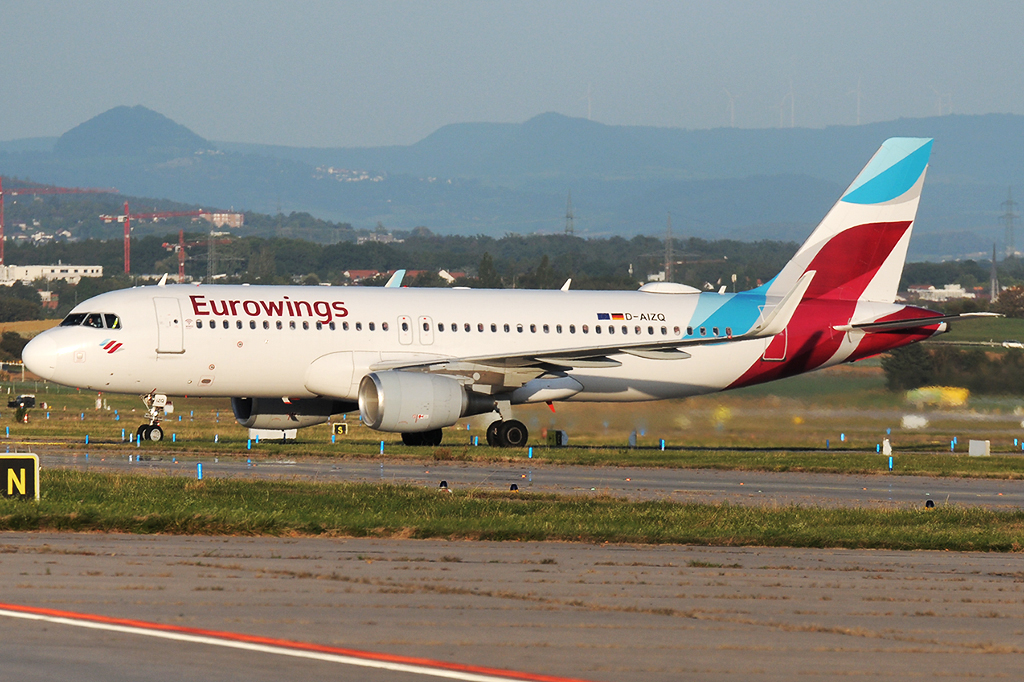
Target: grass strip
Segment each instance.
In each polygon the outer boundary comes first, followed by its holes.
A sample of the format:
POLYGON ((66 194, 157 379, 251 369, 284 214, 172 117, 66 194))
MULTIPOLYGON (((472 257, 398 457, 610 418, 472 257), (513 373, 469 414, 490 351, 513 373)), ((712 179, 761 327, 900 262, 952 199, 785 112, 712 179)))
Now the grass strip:
POLYGON ((300 535, 638 543, 668 543, 710 545, 1009 551, 1024 549, 1024 513, 949 506, 928 510, 831 509, 789 506, 772 509, 729 505, 681 504, 661 501, 629 502, 607 498, 587 498, 467 490, 452 493, 408 486, 210 479, 200 482, 188 478, 91 473, 68 470, 42 471, 43 496, 39 503, 0 499, 0 530, 39 531, 94 531, 140 533, 262 535, 300 535))

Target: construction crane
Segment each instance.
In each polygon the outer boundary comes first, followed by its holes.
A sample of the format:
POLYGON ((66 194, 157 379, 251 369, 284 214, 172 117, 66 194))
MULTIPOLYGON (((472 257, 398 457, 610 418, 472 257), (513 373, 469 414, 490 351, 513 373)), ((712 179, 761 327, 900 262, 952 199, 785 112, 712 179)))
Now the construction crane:
POLYGON ((231 239, 212 240, 214 239, 185 242, 183 230, 179 230, 179 239, 177 243, 164 242, 162 245, 166 250, 176 252, 178 260, 178 283, 184 283, 184 269, 186 257, 186 249, 196 246, 210 246, 214 244, 226 245, 231 243, 231 239))
MULTIPOLYGON (((129 204, 126 200, 124 207, 124 215, 103 215, 99 216, 102 221, 107 223, 118 222, 124 222, 124 274, 130 274, 130 233, 132 220, 156 220, 175 217, 199 217, 213 213, 205 210, 183 211, 172 211, 141 213, 130 213, 129 204)), ((183 263, 180 263, 180 271, 183 271, 183 263)), ((179 261, 183 257, 179 256, 179 261)))
POLYGON ((71 188, 43 185, 3 189, 2 182, 2 177, 0 177, 0 266, 4 266, 4 245, 5 241, 4 232, 4 196, 15 197, 21 195, 42 195, 65 194, 91 193, 95 194, 118 193, 118 189, 110 188, 71 188))

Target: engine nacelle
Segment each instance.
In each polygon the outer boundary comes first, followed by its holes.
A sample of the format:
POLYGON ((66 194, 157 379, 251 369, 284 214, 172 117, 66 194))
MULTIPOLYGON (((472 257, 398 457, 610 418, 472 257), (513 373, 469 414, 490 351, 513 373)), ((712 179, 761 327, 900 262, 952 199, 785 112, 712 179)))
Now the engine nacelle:
POLYGON ((353 410, 356 406, 352 403, 317 398, 297 400, 286 402, 282 399, 264 398, 232 398, 231 403, 236 421, 243 427, 260 429, 286 430, 306 427, 324 423, 334 414, 353 410))
POLYGON ((371 428, 391 432, 423 432, 454 425, 460 417, 492 411, 494 407, 494 399, 468 392, 457 380, 450 377, 403 371, 382 371, 367 375, 361 380, 358 395, 359 408, 364 423, 371 428))

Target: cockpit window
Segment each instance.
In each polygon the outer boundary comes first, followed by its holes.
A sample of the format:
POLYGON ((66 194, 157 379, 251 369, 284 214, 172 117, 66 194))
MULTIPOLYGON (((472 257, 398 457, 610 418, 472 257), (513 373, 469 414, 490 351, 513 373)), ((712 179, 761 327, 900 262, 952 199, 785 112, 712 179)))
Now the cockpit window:
POLYGON ((61 322, 60 326, 77 326, 81 324, 87 315, 83 313, 71 313, 61 322))
POLYGON ((105 327, 109 329, 120 330, 122 327, 119 317, 115 314, 105 313, 74 313, 69 315, 61 322, 60 326, 88 326, 101 329, 105 327))

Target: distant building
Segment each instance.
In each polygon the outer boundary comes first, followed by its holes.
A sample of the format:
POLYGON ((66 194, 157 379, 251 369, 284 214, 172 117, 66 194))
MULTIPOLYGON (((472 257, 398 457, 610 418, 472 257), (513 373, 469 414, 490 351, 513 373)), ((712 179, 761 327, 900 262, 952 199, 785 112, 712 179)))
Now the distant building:
POLYGON ((942 289, 937 289, 933 286, 915 285, 910 286, 908 290, 909 294, 925 301, 942 302, 959 299, 973 299, 977 298, 976 293, 966 291, 960 284, 945 284, 942 289))
POLYGON ((55 280, 63 280, 75 285, 84 277, 103 277, 103 267, 96 265, 67 265, 59 263, 55 265, 16 265, 0 266, 0 285, 11 286, 17 281, 27 285, 38 279, 55 280))
POLYGON ((221 213, 215 213, 203 214, 201 217, 219 228, 224 227, 231 229, 235 229, 243 227, 244 223, 244 213, 223 212, 221 213))

